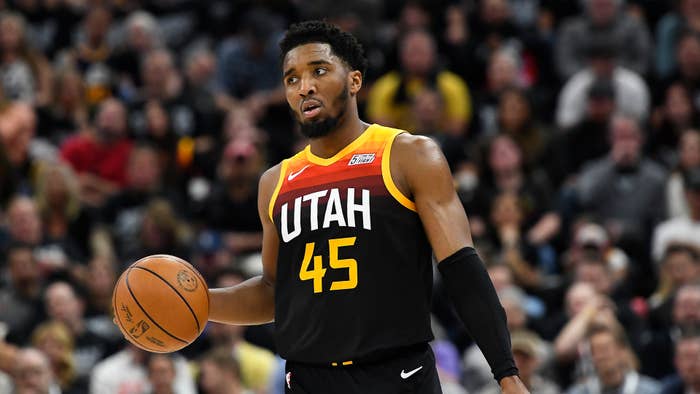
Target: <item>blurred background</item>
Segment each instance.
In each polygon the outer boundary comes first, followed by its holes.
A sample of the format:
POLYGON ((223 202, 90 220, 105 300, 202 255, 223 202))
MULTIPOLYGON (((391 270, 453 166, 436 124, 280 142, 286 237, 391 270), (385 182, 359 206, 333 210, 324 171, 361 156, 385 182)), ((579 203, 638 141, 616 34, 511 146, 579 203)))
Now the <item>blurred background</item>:
MULTIPOLYGON (((136 259, 152 253, 170 253, 188 260, 202 272, 210 286, 228 286, 260 273, 261 228, 255 207, 259 174, 306 144, 290 115, 281 88, 278 42, 289 23, 322 17, 359 37, 370 63, 359 98, 362 119, 429 135, 441 145, 451 167, 455 187, 470 219, 472 232, 507 314, 516 362, 532 393, 700 393, 700 4, 700 0, 359 0, 355 1, 245 0, 0 0, 0 393, 127 394, 156 393, 282 393, 284 382, 283 361, 276 355, 271 326, 239 327, 211 324, 194 344, 173 355, 150 355, 127 345, 112 322, 111 292, 118 274, 136 259)), ((445 393, 498 393, 485 360, 455 316, 436 274, 433 314, 434 348, 445 393)))

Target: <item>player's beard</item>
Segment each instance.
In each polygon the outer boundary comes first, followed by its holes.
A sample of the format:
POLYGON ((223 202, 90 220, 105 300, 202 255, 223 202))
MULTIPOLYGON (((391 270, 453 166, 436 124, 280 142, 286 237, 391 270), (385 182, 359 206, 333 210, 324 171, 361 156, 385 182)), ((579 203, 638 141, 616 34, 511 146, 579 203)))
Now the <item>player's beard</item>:
POLYGON ((341 119, 344 115, 346 110, 347 102, 349 98, 349 93, 347 85, 340 94, 335 99, 333 104, 340 107, 340 111, 337 116, 314 121, 304 122, 299 122, 300 126, 300 130, 303 135, 309 138, 319 138, 330 134, 337 126, 341 119))

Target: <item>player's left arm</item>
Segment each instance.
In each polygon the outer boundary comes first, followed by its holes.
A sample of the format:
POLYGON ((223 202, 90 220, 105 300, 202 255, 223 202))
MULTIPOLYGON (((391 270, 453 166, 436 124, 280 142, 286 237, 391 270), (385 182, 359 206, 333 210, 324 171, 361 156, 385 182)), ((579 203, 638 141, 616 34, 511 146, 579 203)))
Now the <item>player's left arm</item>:
POLYGON ((455 191, 450 170, 440 148, 430 138, 403 134, 397 136, 392 148, 391 172, 398 187, 415 201, 417 213, 420 217, 436 258, 439 262, 438 266, 455 308, 468 331, 477 343, 491 366, 494 376, 499 382, 504 393, 528 393, 518 377, 510 346, 510 335, 507 328, 505 314, 485 268, 473 247, 467 217, 455 191))

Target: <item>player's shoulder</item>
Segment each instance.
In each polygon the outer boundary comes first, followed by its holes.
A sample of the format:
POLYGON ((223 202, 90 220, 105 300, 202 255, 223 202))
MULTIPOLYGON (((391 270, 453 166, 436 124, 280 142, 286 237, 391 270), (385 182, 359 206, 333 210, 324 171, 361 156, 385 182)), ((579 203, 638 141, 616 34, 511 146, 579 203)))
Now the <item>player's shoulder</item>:
POLYGON ((265 170, 261 176, 260 180, 261 184, 276 183, 280 175, 283 162, 280 162, 275 165, 265 170))
POLYGON ((392 149, 392 154, 417 159, 428 159, 433 155, 437 154, 442 155, 442 151, 438 144, 431 138, 421 135, 415 135, 406 132, 397 135, 395 138, 392 149))
POLYGON ((275 189, 280 178, 284 161, 282 161, 264 171, 260 177, 259 184, 259 190, 260 196, 268 199, 272 196, 274 189, 275 189))
POLYGON ((281 175, 281 172, 288 166, 290 162, 295 161, 302 160, 304 157, 304 148, 295 154, 279 162, 273 166, 269 168, 263 173, 261 177, 261 181, 276 183, 281 175))

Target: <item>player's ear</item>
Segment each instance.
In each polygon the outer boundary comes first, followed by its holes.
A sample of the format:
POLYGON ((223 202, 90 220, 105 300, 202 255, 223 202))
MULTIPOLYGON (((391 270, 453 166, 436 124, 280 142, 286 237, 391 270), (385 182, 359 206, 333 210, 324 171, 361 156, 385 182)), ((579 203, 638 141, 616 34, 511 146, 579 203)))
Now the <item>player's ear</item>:
POLYGON ((359 70, 349 71, 348 75, 349 89, 349 93, 354 96, 358 93, 362 86, 362 74, 359 70))

